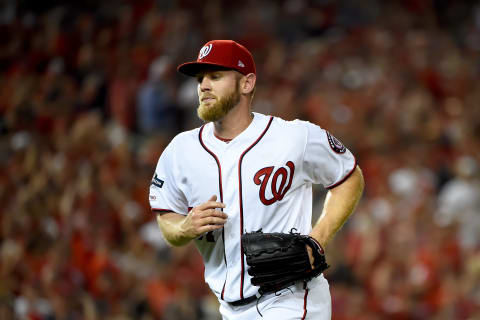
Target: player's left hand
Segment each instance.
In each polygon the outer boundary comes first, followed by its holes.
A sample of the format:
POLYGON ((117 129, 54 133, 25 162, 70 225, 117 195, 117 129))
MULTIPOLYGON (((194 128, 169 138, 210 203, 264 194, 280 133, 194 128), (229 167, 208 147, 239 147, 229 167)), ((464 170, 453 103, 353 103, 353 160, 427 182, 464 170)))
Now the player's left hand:
MULTIPOLYGON (((315 260, 312 249, 313 248, 307 245, 306 246, 310 262, 312 269, 315 269, 315 263, 314 265, 315 260)), ((314 238, 310 235, 310 237, 311 237, 316 240, 316 241, 320 247, 323 252, 323 247, 319 242, 318 240, 314 238)))
POLYGON ((312 251, 312 248, 310 246, 306 245, 307 250, 310 262, 312 269, 314 269, 314 259, 312 251))

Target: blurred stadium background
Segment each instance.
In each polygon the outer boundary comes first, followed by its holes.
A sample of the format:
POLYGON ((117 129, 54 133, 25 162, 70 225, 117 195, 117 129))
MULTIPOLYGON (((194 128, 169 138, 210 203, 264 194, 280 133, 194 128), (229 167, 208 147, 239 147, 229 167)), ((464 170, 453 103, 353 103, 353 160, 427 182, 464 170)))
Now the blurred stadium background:
MULTIPOLYGON (((290 119, 299 118, 315 122, 339 137, 355 153, 366 177, 366 191, 357 211, 327 250, 331 267, 326 274, 331 284, 335 320, 374 319, 480 319, 480 4, 476 1, 433 0, 359 1, 299 0, 265 1, 126 0, 120 1, 28 1, 2 0, 0 10, 0 319, 64 320, 92 319, 218 319, 216 302, 204 284, 202 263, 193 246, 171 250, 162 240, 148 205, 148 188, 158 156, 174 134, 201 124, 196 118, 196 83, 175 73, 176 64, 195 58, 200 46, 209 39, 233 38, 251 49, 256 59, 259 80, 254 110, 290 119)), ((321 188, 315 189, 315 212, 319 214, 325 191, 321 188)))

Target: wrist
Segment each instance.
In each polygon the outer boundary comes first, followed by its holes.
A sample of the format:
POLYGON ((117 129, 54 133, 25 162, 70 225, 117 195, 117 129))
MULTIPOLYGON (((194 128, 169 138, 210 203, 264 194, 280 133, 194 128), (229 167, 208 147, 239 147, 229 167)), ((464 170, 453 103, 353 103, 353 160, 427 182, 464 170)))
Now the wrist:
POLYGON ((324 246, 315 238, 311 236, 310 237, 312 241, 312 245, 313 245, 317 248, 314 248, 315 250, 321 254, 324 254, 324 246))
POLYGON ((328 242, 329 241, 325 238, 317 235, 312 232, 308 235, 313 239, 323 248, 325 248, 328 242))
POLYGON ((178 231, 178 242, 184 244, 185 244, 198 237, 192 233, 186 222, 186 219, 180 223, 178 231))

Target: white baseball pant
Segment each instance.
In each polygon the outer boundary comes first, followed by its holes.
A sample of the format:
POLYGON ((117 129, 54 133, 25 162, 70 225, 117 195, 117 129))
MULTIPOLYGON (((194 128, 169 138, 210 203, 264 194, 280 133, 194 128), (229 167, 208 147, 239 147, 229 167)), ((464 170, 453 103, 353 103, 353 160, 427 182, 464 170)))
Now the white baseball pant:
POLYGON ((258 302, 256 301, 244 306, 235 307, 224 301, 220 301, 220 310, 223 320, 314 320, 331 320, 331 299, 328 282, 322 275, 308 282, 305 289, 304 283, 300 282, 288 288, 276 293, 269 294, 262 296, 258 302))

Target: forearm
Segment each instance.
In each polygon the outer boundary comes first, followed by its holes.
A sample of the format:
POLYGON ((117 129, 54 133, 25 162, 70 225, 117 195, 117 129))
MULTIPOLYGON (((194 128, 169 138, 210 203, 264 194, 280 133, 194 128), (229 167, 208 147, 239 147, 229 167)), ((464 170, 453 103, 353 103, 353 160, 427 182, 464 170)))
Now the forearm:
POLYGON ((208 232, 222 228, 225 223, 228 216, 224 212, 220 211, 226 206, 222 203, 216 202, 217 196, 213 195, 208 201, 193 208, 186 216, 172 212, 157 215, 157 222, 162 233, 167 242, 174 246, 180 246, 185 245, 191 241, 208 232))
POLYGON ((173 246, 182 246, 187 244, 193 239, 192 236, 187 235, 183 227, 183 223, 186 218, 187 217, 176 213, 171 212, 160 215, 159 213, 157 216, 157 223, 166 241, 173 246))
POLYGON ((322 214, 312 230, 310 235, 319 241, 321 245, 325 247, 343 225, 351 214, 352 214, 363 192, 364 186, 364 181, 362 173, 358 165, 355 170, 349 178, 340 185, 332 189, 327 193, 322 214))

